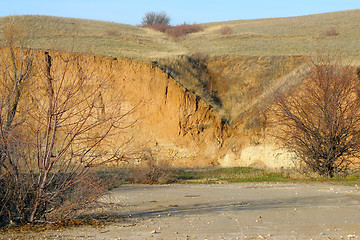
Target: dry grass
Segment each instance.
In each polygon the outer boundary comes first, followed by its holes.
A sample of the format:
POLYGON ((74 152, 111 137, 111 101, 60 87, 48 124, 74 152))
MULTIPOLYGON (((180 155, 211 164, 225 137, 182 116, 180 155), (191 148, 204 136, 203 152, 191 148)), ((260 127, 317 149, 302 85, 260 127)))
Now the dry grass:
MULTIPOLYGON (((360 35, 360 10, 347 11, 288 18, 281 18, 250 20, 244 20, 203 24, 201 26, 205 31, 189 34, 185 37, 180 39, 173 39, 165 34, 154 30, 116 23, 76 19, 40 16, 14 16, 18 21, 27 24, 30 30, 29 36, 30 40, 29 44, 33 47, 46 49, 54 47, 48 40, 52 39, 56 46, 65 50, 69 48, 74 37, 76 41, 75 51, 110 56, 131 58, 141 60, 150 60, 161 57, 168 57, 183 54, 202 53, 212 55, 236 54, 253 56, 306 55, 315 55, 319 52, 328 51, 342 52, 344 58, 350 58, 354 60, 360 59, 360 46, 358 42, 360 35), (218 34, 225 27, 231 28, 233 34, 218 34), (323 34, 330 29, 336 29, 337 35, 327 36, 323 34)), ((2 17, 0 21, 0 25, 9 20, 9 17, 2 17)))
POLYGON ((159 159, 156 154, 149 149, 146 149, 140 154, 139 159, 140 160, 139 164, 135 165, 130 169, 131 175, 131 180, 136 183, 150 184, 159 183, 167 183, 172 181, 173 169, 170 165, 168 161, 163 159, 159 159))
POLYGON ((353 58, 359 58, 360 48, 357 43, 360 36, 360 10, 347 11, 289 18, 280 18, 237 21, 203 24, 205 31, 201 34, 194 34, 182 43, 189 47, 189 51, 210 52, 215 55, 228 54, 235 54, 256 56, 277 55, 315 55, 320 51, 335 51, 343 53, 344 57, 353 58), (224 26, 230 26, 235 34, 228 36, 219 36, 218 32, 224 26), (321 33, 333 27, 340 34, 330 38, 321 36, 321 33))
MULTIPOLYGON (((10 17, 4 17, 0 18, 0 27, 12 18, 20 24, 27 26, 28 32, 28 46, 32 48, 41 49, 54 49, 62 51, 69 51, 74 47, 73 51, 83 53, 126 58, 143 60, 149 58, 149 56, 156 57, 170 54, 182 54, 186 52, 182 47, 172 41, 166 34, 150 29, 146 29, 134 26, 108 22, 68 18, 41 16, 14 16, 10 17)), ((2 32, 0 37, 2 40, 2 32)))
POLYGON ((224 36, 233 34, 233 31, 231 27, 227 26, 222 26, 219 31, 219 34, 224 35, 224 36))
POLYGON ((293 56, 288 57, 280 56, 258 57, 254 56, 227 56, 209 57, 205 55, 193 55, 191 56, 182 56, 175 58, 160 59, 156 62, 158 66, 183 85, 187 89, 197 94, 206 102, 214 108, 224 120, 234 124, 240 120, 249 120, 247 116, 259 116, 255 111, 260 111, 262 107, 262 101, 267 98, 266 96, 272 88, 284 85, 289 81, 292 82, 297 81, 297 78, 288 78, 287 75, 293 76, 291 73, 305 63, 307 57, 293 56))

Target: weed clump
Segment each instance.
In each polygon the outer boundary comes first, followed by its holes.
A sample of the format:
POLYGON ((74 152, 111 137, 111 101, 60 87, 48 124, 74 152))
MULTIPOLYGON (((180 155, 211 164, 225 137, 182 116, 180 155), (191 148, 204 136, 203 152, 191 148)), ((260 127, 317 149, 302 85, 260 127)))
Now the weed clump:
POLYGON ((140 154, 139 160, 139 164, 138 164, 131 168, 130 173, 131 171, 131 179, 133 182, 146 184, 165 183, 171 182, 173 179, 173 170, 167 161, 162 159, 157 158, 155 153, 153 153, 149 148, 140 154))
POLYGON ((224 36, 233 34, 233 31, 231 27, 227 26, 224 26, 220 28, 219 33, 219 34, 224 36))
POLYGON ((322 31, 321 36, 326 37, 335 36, 339 35, 339 33, 335 28, 331 27, 329 28, 323 32, 322 31))

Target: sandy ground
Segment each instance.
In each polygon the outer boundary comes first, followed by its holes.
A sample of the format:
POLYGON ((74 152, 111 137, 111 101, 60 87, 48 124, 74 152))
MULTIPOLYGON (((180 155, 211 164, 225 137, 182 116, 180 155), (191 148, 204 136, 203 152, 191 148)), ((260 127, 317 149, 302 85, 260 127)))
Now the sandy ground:
MULTIPOLYGON (((49 239, 360 239, 360 186, 345 186, 315 183, 307 184, 292 184, 240 183, 238 184, 201 185, 134 185, 124 186, 113 190, 100 200, 106 204, 99 211, 112 215, 126 217, 126 220, 110 223, 100 228, 88 226, 55 231, 48 231, 34 234, 28 232, 26 238, 49 239)), ((15 238, 24 237, 24 235, 7 235, 2 238, 15 238)))

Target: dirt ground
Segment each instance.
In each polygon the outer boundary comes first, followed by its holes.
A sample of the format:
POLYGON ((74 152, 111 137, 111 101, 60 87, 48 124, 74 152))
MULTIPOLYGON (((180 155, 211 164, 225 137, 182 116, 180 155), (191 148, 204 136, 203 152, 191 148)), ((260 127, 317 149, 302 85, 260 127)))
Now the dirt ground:
POLYGON ((294 184, 288 183, 240 183, 238 184, 198 185, 128 185, 113 190, 100 200, 106 204, 101 208, 93 211, 124 217, 126 219, 113 222, 101 227, 76 227, 63 230, 49 231, 38 233, 12 234, 3 236, 3 240, 9 238, 50 239, 360 239, 360 187, 317 183, 298 183, 294 184))

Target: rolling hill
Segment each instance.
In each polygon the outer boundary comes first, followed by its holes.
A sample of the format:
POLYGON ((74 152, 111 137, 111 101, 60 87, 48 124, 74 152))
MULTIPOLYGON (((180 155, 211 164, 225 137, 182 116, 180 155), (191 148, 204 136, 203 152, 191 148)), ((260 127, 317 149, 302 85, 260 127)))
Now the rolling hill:
POLYGON ((355 60, 360 59, 360 46, 358 42, 360 35, 360 10, 354 10, 295 17, 251 20, 242 20, 201 24, 204 30, 196 33, 190 34, 183 38, 175 40, 165 34, 150 29, 116 23, 79 19, 43 16, 13 16, 0 18, 0 26, 11 20, 24 25, 28 31, 28 45, 35 48, 46 49, 58 49, 67 51, 73 48, 75 52, 87 53, 105 56, 122 57, 140 60, 153 60, 158 58, 182 55, 198 54, 213 55, 281 56, 298 55, 314 55, 319 52, 330 51, 341 52, 344 57, 355 60), (223 26, 231 29, 231 34, 223 35, 220 31, 223 26))

